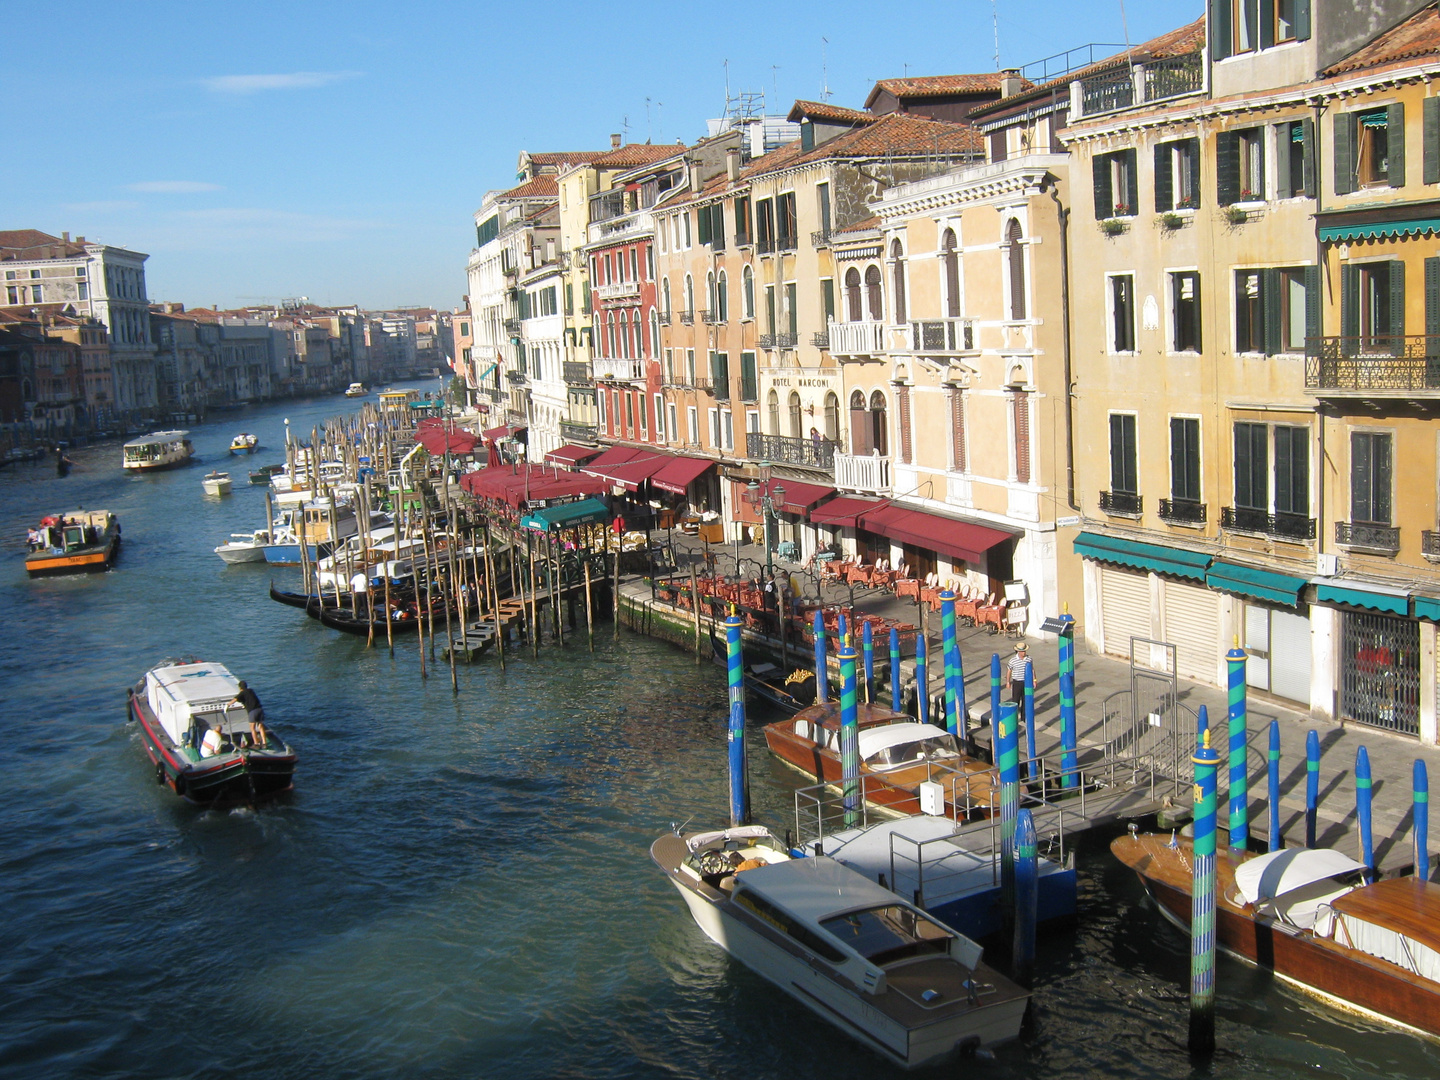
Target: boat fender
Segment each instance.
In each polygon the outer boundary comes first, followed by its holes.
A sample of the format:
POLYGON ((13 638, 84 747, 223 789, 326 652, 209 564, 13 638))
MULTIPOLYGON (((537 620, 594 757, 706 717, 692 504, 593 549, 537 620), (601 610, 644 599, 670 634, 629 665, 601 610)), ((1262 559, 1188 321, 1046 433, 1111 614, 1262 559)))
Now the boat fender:
POLYGON ((186 789, 186 781, 184 775, 177 774, 174 779, 173 785, 176 795, 184 796, 186 789))
POLYGON ((156 784, 163 785, 166 781, 166 776, 163 763, 157 762, 155 767, 156 777, 156 784))

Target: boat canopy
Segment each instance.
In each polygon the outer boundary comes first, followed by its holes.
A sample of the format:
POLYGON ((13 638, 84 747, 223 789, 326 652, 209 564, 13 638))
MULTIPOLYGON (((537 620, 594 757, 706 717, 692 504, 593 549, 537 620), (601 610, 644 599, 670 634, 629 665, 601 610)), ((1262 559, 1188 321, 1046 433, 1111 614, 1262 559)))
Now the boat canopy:
POLYGON ((1440 983, 1440 929, 1437 925, 1437 915, 1440 911, 1440 887, 1414 876, 1387 880, 1354 890, 1332 902, 1337 922, 1332 932, 1336 941, 1389 961, 1434 983, 1440 983))
POLYGON ((153 446, 161 446, 182 441, 188 438, 189 432, 184 430, 174 430, 156 432, 124 443, 125 449, 153 446))
POLYGON ((151 708, 173 740, 179 743, 191 725, 191 717, 200 713, 218 712, 239 693, 238 680, 220 663, 190 663, 158 667, 147 673, 147 696, 151 708))
POLYGON ((1256 857, 1241 864, 1235 870, 1236 884, 1247 903, 1252 905, 1274 899, 1312 883, 1365 870, 1362 864, 1338 852, 1328 849, 1290 848, 1256 857))
POLYGON ((860 730, 859 735, 859 751, 861 759, 866 759, 881 751, 897 745, 937 738, 948 738, 949 732, 935 725, 912 722, 910 723, 896 723, 860 730))
POLYGON ((732 840, 775 839, 766 827, 757 825, 735 827, 725 830, 694 834, 687 839, 687 846, 690 851, 694 852, 710 844, 732 840))
POLYGON ((894 893, 826 855, 768 864, 748 871, 739 879, 745 889, 759 895, 796 918, 818 927, 821 919, 846 912, 896 904, 900 900, 894 893))

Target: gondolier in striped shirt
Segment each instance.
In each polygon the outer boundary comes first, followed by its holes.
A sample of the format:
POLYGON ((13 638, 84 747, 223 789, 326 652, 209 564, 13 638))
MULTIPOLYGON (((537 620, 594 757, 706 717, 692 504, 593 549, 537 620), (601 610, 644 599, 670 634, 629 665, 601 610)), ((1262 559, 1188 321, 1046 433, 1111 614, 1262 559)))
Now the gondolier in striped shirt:
POLYGON ((1012 700, 1018 708, 1023 710, 1024 691, 1026 670, 1030 666, 1031 662, 1028 656, 1028 647, 1025 642, 1016 643, 1014 653, 1008 662, 1008 668, 1012 700))

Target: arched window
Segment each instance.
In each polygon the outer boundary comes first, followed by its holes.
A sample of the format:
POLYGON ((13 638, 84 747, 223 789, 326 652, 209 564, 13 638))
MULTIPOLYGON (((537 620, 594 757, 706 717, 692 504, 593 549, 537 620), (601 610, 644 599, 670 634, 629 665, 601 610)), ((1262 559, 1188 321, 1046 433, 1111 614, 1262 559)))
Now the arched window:
POLYGON ((868 319, 875 321, 883 321, 884 315, 880 268, 872 264, 865 270, 865 280, 867 299, 868 319))
POLYGON ((671 292, 668 277, 662 279, 662 309, 668 318, 672 310, 671 297, 671 292))
POLYGON ((606 326, 608 341, 607 357, 613 357, 617 355, 616 349, 615 330, 615 316, 613 312, 607 315, 606 326))
POLYGON ((714 272, 708 272, 706 280, 706 295, 707 311, 711 319, 715 318, 718 312, 718 308, 716 300, 716 280, 714 272))
POLYGON ((839 443, 839 423, 840 403, 837 395, 833 392, 827 392, 824 405, 824 422, 825 426, 824 435, 831 443, 839 443))
POLYGON ((872 437, 871 441, 873 449, 884 455, 889 454, 888 441, 888 428, 885 396, 881 391, 877 390, 872 393, 870 401, 870 413, 872 437))
POLYGON ((778 392, 773 388, 769 391, 767 401, 768 425, 770 433, 777 436, 781 435, 780 424, 780 410, 778 392))
POLYGON ((863 318, 861 294, 861 282, 859 270, 852 266, 847 272, 845 278, 845 290, 847 318, 851 322, 860 322, 863 318))
POLYGON ((903 250, 899 240, 893 240, 891 247, 894 323, 899 324, 906 322, 906 307, 905 274, 903 254, 903 250))
POLYGON ((1009 275, 1010 297, 1010 318, 1017 320, 1026 318, 1025 285, 1025 257, 1021 226, 1017 220, 1011 219, 1007 225, 1005 239, 1009 275))
POLYGON ((953 229, 947 229, 942 238, 941 251, 942 275, 947 317, 960 317, 960 287, 959 264, 957 239, 953 229))
POLYGON ((661 353, 660 321, 658 312, 652 308, 650 314, 651 346, 650 356, 659 357, 661 353))
POLYGON ((752 320, 755 316, 755 291, 753 270, 750 265, 745 265, 742 272, 743 308, 743 318, 752 320))
POLYGON ((692 276, 686 273, 684 281, 684 313, 693 315, 694 309, 694 289, 692 276))
POLYGON ((617 324, 618 352, 613 355, 623 359, 630 357, 629 346, 629 326, 626 311, 622 310, 617 313, 616 319, 617 324))
POLYGON ((631 327, 633 342, 633 351, 632 355, 636 358, 641 358, 645 355, 643 350, 644 339, 641 315, 638 309, 633 309, 631 313, 631 327))
POLYGON ((864 410, 866 406, 864 392, 858 389, 853 391, 850 397, 850 408, 852 412, 857 411, 864 410))
POLYGON ((717 321, 724 324, 728 319, 727 273, 722 269, 719 273, 717 283, 716 303, 717 321))
POLYGON ((798 391, 791 390, 788 401, 788 409, 791 437, 800 438, 804 437, 801 399, 798 391))
POLYGON ((866 408, 866 399, 863 391, 856 389, 850 394, 849 401, 851 452, 856 455, 868 455, 872 447, 872 430, 871 419, 866 408))

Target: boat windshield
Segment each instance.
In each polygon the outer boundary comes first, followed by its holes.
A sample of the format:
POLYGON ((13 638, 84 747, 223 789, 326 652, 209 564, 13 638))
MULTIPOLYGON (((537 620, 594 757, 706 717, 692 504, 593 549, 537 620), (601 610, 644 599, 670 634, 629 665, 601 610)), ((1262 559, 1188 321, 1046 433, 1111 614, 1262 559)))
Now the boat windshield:
POLYGON ((947 734, 893 745, 883 748, 865 759, 869 768, 889 768, 949 758, 958 758, 960 753, 954 737, 947 734))
POLYGON ((820 925, 846 946, 878 966, 913 957, 948 953, 952 934, 942 926, 910 908, 899 905, 890 905, 822 919, 820 925))

